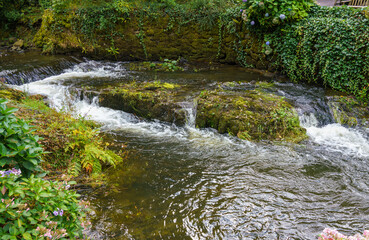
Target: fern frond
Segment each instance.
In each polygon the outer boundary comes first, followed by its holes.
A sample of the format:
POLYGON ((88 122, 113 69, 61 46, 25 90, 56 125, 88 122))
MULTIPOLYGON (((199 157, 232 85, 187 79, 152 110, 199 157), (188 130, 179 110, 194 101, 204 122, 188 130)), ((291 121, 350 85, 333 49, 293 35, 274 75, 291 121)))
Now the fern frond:
POLYGON ((100 161, 97 159, 95 159, 93 167, 93 172, 96 173, 100 173, 102 171, 102 167, 100 161))
POLYGON ((100 147, 93 144, 88 144, 86 145, 85 146, 85 155, 92 158, 96 158, 100 160, 102 162, 111 165, 115 167, 118 163, 122 161, 121 157, 116 154, 112 151, 103 149, 100 147))
POLYGON ((69 174, 73 176, 78 176, 81 171, 81 164, 77 161, 73 161, 69 164, 68 169, 68 174, 69 174))

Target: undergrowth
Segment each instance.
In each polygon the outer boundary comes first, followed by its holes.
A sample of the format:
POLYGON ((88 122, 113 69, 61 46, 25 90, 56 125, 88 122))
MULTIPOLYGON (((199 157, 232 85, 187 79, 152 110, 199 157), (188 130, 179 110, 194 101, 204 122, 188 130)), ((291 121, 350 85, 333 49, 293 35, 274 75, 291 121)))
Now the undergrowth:
POLYGON ((20 109, 16 114, 30 123, 35 126, 35 133, 42 138, 41 142, 47 154, 43 156, 44 162, 42 163, 44 168, 49 170, 66 172, 74 176, 76 176, 84 172, 88 174, 96 174, 101 173, 103 166, 115 166, 120 162, 124 156, 123 152, 115 152, 109 149, 109 143, 105 143, 102 136, 99 131, 97 125, 93 122, 82 118, 76 119, 66 113, 61 113, 47 106, 40 97, 34 96, 27 96, 17 91, 8 89, 0 91, 0 97, 7 92, 12 92, 12 96, 17 95, 18 101, 10 102, 20 109))

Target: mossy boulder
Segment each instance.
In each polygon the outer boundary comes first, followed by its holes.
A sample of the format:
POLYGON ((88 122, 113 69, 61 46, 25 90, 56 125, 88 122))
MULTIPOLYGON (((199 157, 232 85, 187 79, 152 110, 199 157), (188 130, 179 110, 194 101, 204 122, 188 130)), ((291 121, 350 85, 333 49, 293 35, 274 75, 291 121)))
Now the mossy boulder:
POLYGON ((292 106, 286 101, 282 97, 263 92, 259 88, 244 90, 237 86, 234 90, 220 88, 210 91, 203 91, 197 100, 197 112, 196 125, 201 128, 208 127, 216 129, 221 133, 227 133, 237 136, 242 139, 249 140, 281 140, 293 142, 298 142, 306 138, 306 130, 300 126, 298 115, 292 106))
POLYGON ((360 102, 352 96, 327 96, 329 106, 331 110, 333 116, 336 122, 350 127, 360 126, 369 127, 369 107, 368 103, 360 102))
POLYGON ((143 118, 151 120, 155 119, 168 122, 173 122, 180 125, 185 123, 185 113, 180 104, 180 100, 175 96, 180 89, 180 85, 156 81, 157 82, 134 82, 122 84, 111 88, 105 89, 99 94, 99 101, 101 106, 103 106, 118 110, 122 110, 126 112, 131 113, 143 118))

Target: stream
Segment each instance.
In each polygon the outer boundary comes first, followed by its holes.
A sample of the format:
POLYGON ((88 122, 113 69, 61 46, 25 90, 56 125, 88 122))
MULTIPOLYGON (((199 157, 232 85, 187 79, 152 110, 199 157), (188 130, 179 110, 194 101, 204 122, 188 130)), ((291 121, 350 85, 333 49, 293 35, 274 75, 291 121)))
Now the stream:
POLYGON ((102 131, 106 132, 114 142, 127 145, 130 154, 125 163, 115 169, 108 169, 106 173, 109 184, 108 189, 91 192, 84 197, 92 203, 94 211, 91 217, 92 227, 88 234, 91 239, 310 239, 317 239, 317 235, 326 227, 334 228, 347 235, 353 235, 369 228, 369 128, 349 128, 335 123, 327 103, 325 90, 321 88, 276 81, 234 66, 221 66, 214 70, 190 71, 171 73, 144 71, 140 72, 130 71, 127 62, 96 61, 87 59, 63 56, 43 56, 36 53, 5 54, 0 57, 0 76, 16 88, 35 94, 46 95, 51 106, 60 110, 71 111, 77 116, 87 117, 102 124, 102 131), (233 82, 274 81, 274 86, 270 91, 284 97, 294 105, 298 112, 302 126, 306 128, 309 139, 299 144, 260 142, 256 143, 240 140, 226 134, 218 134, 214 129, 196 129, 194 122, 196 110, 192 100, 201 90, 213 88, 217 82, 233 82), (157 121, 147 121, 125 112, 99 106, 96 98, 90 99, 79 97, 78 90, 86 86, 98 90, 110 85, 133 80, 137 81, 156 80, 187 85, 188 89, 183 106, 187 114, 187 123, 183 126, 157 121))

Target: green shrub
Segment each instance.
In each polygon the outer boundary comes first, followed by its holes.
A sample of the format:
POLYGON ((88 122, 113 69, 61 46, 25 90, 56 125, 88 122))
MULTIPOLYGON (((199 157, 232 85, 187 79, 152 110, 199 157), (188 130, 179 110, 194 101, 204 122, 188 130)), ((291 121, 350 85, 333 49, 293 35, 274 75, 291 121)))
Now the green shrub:
POLYGON ((23 120, 17 118, 13 113, 18 109, 6 107, 7 100, 0 99, 0 166, 4 168, 16 168, 20 169, 25 177, 29 177, 33 173, 41 171, 39 164, 41 161, 41 157, 43 153, 43 149, 38 142, 39 138, 38 136, 32 134, 33 131, 27 123, 23 120))
POLYGON ((84 206, 85 202, 78 202, 77 198, 80 196, 73 191, 67 189, 72 182, 51 182, 33 176, 32 174, 29 179, 23 178, 22 181, 17 181, 19 172, 14 169, 10 171, 0 171, 0 186, 1 190, 0 195, 1 200, 0 205, 0 233, 1 239, 24 239, 28 240, 35 239, 68 239, 66 238, 75 239, 83 236, 82 232, 84 228, 84 219, 88 208, 84 206))
POLYGON ((122 19, 124 19, 123 15, 128 14, 123 11, 129 11, 126 9, 124 9, 124 5, 121 1, 113 4, 104 4, 97 6, 89 6, 76 9, 76 16, 73 20, 73 27, 76 31, 81 33, 86 36, 89 41, 93 43, 94 34, 99 34, 99 37, 102 37, 106 39, 112 40, 113 35, 114 36, 116 24, 120 18, 119 18, 122 13, 122 19), (119 11, 117 10, 119 7, 119 11))
POLYGON ((316 83, 341 91, 353 94, 363 100, 368 99, 369 87, 369 20, 365 18, 361 11, 350 8, 334 8, 314 7, 311 12, 309 17, 295 24, 288 25, 276 31, 273 35, 271 43, 278 57, 277 63, 284 73, 293 81, 306 81, 310 83, 316 83))
POLYGON ((284 23, 293 21, 300 20, 308 16, 308 12, 311 6, 313 6, 315 1, 313 0, 248 0, 244 0, 242 6, 242 17, 245 22, 249 25, 254 28, 258 28, 259 27, 264 29, 273 27, 284 23))
POLYGON ((19 0, 15 1, 11 0, 0 0, 0 17, 1 21, 0 22, 0 26, 5 25, 6 28, 8 24, 13 24, 20 20, 26 10, 27 9, 38 6, 38 1, 36 0, 19 0))

